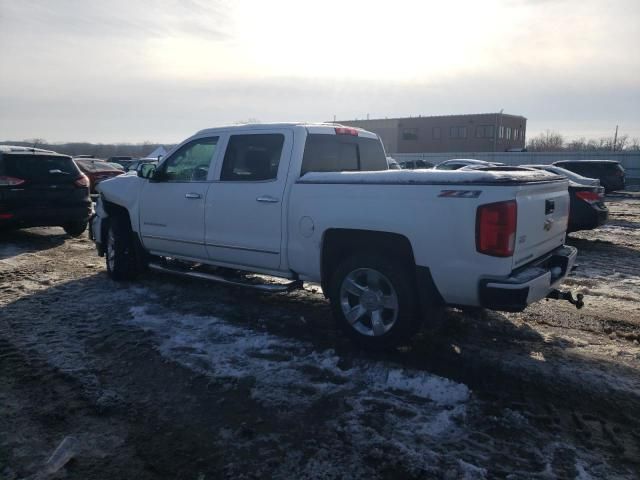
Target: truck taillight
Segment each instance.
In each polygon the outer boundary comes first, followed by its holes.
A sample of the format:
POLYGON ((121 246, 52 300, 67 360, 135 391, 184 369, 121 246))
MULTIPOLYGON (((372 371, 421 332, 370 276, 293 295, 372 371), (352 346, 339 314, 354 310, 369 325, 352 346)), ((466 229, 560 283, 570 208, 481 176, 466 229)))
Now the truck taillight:
POLYGON ((589 191, 578 191, 575 196, 582 200, 589 202, 598 202, 602 201, 602 196, 599 192, 589 191))
POLYGON ((515 247, 515 242, 517 219, 517 204, 515 200, 512 200, 479 206, 477 210, 476 221, 476 248, 478 252, 491 256, 502 257, 508 257, 513 255, 515 247))
POLYGON ((20 178, 13 177, 7 176, 0 176, 0 186, 16 186, 25 183, 25 180, 20 178))
POLYGON ((90 185, 89 179, 84 175, 82 175, 74 181, 74 184, 78 187, 83 187, 88 188, 90 185))
POLYGON ((345 135, 358 136, 358 130, 354 128, 342 127, 336 127, 335 130, 336 135, 345 135))

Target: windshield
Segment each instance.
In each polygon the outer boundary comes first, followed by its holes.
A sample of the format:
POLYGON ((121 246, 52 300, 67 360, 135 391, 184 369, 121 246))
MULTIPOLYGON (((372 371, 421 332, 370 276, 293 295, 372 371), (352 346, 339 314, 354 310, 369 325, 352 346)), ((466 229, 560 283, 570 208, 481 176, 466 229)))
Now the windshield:
POLYGON ((122 170, 117 168, 104 161, 91 160, 87 159, 76 159, 75 162, 84 170, 91 173, 101 171, 120 171, 122 170))

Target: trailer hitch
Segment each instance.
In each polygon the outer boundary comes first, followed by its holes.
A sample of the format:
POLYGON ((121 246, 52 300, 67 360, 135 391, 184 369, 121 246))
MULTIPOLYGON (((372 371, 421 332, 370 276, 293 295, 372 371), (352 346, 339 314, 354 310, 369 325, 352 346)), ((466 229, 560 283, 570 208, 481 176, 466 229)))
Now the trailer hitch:
POLYGON ((553 289, 547 296, 547 298, 552 299, 561 300, 565 300, 572 304, 576 306, 577 309, 581 309, 584 305, 583 298, 583 294, 576 294, 576 299, 574 299, 572 293, 568 291, 562 291, 557 289, 553 289))

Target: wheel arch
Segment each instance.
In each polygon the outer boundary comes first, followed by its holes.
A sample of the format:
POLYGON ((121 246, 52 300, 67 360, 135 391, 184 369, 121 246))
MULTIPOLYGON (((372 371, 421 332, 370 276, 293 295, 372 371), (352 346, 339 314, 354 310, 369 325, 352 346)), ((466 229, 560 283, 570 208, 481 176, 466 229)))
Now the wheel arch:
POLYGON ((394 256, 408 266, 415 267, 415 260, 411 243, 407 237, 397 233, 381 231, 356 229, 332 228, 326 230, 323 234, 321 250, 321 284, 324 292, 328 291, 328 284, 339 263, 346 258, 356 253, 364 251, 370 251, 394 256))
POLYGON ((128 209, 122 206, 112 202, 103 199, 102 204, 102 208, 107 215, 107 216, 101 219, 102 224, 101 227, 101 244, 106 245, 107 226, 110 217, 120 216, 124 217, 128 219, 131 226, 133 226, 130 215, 128 209))
POLYGON ((435 306, 440 306, 445 304, 444 300, 437 287, 429 267, 416 265, 413 248, 409 238, 404 235, 392 232, 356 229, 331 228, 324 231, 321 248, 321 284, 324 295, 328 296, 329 286, 332 276, 340 262, 351 255, 367 250, 381 253, 386 256, 392 256, 402 262, 411 273, 417 290, 421 313, 425 315, 435 306))

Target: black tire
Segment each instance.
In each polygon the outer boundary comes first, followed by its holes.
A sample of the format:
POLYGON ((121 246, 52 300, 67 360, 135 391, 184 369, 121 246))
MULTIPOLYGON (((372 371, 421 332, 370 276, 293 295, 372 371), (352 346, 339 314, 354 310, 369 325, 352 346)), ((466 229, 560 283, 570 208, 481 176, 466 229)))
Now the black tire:
POLYGON ((349 257, 342 261, 334 273, 329 286, 329 294, 333 315, 339 326, 354 342, 367 349, 379 350, 393 348, 408 343, 409 339, 418 331, 421 323, 418 306, 415 281, 410 266, 398 259, 385 257, 375 253, 361 253, 349 257), (388 309, 381 307, 378 322, 381 318, 387 331, 375 333, 373 325, 373 311, 363 314, 360 321, 353 322, 355 326, 348 320, 344 309, 356 308, 359 302, 365 302, 364 297, 353 296, 348 293, 343 294, 343 284, 347 285, 349 279, 357 278, 360 274, 367 277, 371 270, 383 275, 378 283, 386 286, 376 290, 391 299, 394 292, 397 308, 388 309), (369 327, 371 331, 367 333, 362 332, 369 327), (386 289, 387 285, 394 290, 386 289), (390 312, 396 312, 394 317, 390 312))
POLYGON ((70 223, 63 226, 63 228, 67 234, 73 237, 78 237, 82 235, 86 231, 88 223, 86 222, 73 222, 75 223, 70 223))
POLYGON ((139 272, 135 246, 133 239, 133 234, 128 217, 121 215, 116 215, 109 218, 106 223, 105 242, 105 256, 108 275, 115 281, 123 281, 132 280, 136 278, 139 272))

